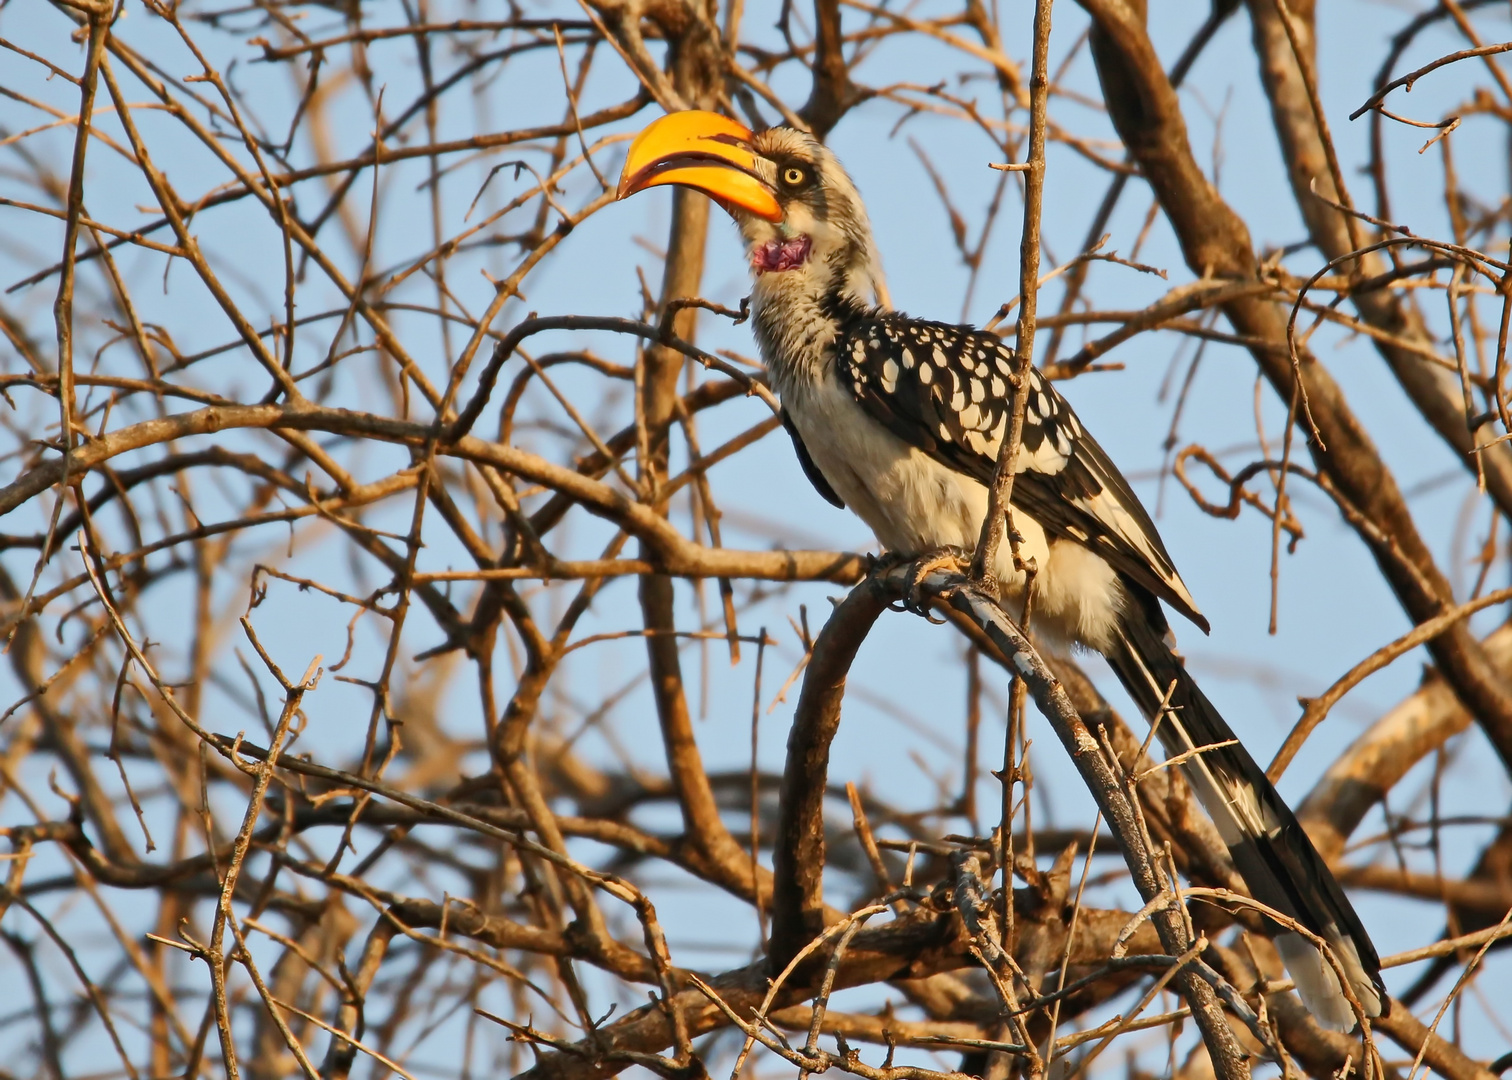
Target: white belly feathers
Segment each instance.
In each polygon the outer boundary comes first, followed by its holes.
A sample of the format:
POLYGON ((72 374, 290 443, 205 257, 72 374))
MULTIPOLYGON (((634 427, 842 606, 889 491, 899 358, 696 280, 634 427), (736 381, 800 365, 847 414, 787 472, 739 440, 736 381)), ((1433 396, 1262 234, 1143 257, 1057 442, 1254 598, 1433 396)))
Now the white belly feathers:
MULTIPOLYGON (((784 403, 813 461, 846 504, 871 527, 885 550, 903 556, 914 556, 944 546, 974 549, 986 510, 987 493, 983 484, 944 466, 885 430, 828 373, 815 384, 783 395, 784 403)), ((1020 552, 1037 564, 1033 626, 1036 633, 1064 645, 1074 642, 1099 650, 1109 645, 1124 597, 1115 572, 1098 556, 1075 542, 1046 536, 1040 525, 1021 510, 1015 510, 1014 522, 1024 540, 1020 552)), ((1016 570, 1006 541, 997 553, 995 573, 1014 614, 1022 603, 1024 575, 1016 570)))

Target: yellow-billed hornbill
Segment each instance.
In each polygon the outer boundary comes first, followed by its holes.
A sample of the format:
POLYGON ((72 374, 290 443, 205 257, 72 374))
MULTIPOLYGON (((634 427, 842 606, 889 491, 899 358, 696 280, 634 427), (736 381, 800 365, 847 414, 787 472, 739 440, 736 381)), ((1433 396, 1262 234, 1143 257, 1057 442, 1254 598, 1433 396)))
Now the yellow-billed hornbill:
MULTIPOLYGON (((668 115, 645 128, 630 148, 618 192, 621 198, 654 185, 681 184, 706 192, 730 213, 742 231, 754 276, 751 306, 753 328, 805 474, 827 500, 857 512, 889 552, 908 558, 944 548, 972 549, 979 535, 991 478, 1013 405, 1015 353, 993 333, 909 317, 880 303, 882 272, 861 195, 834 155, 811 135, 781 126, 755 133, 713 112, 688 111, 668 115)), ((1330 945, 1366 1015, 1379 1015, 1387 1002, 1375 950, 1350 902, 1286 804, 1175 655, 1160 599, 1208 631, 1147 513, 1126 481, 1052 384, 1032 370, 1011 503, 1023 553, 1034 558, 1034 626, 1042 637, 1085 646, 1105 656, 1172 756, 1203 747, 1181 766, 1216 825, 1252 894, 1330 945)), ((1323 1024, 1349 1031, 1356 1021, 1332 967, 1305 936, 1276 925, 1276 943, 1308 1008, 1323 1024)), ((1004 543, 993 568, 1005 601, 1021 601, 1025 579, 1004 543)))

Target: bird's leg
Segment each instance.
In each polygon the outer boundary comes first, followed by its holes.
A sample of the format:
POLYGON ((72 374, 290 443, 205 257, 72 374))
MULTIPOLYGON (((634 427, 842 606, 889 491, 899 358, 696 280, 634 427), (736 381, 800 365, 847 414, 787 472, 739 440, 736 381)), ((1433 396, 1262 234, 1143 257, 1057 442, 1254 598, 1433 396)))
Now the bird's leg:
POLYGON ((909 565, 907 580, 908 585, 902 605, 903 609, 930 619, 927 602, 922 591, 923 584, 928 575, 937 570, 948 569, 958 573, 965 573, 970 564, 971 553, 963 548, 951 546, 942 546, 916 555, 909 565))
MULTIPOLYGON (((898 569, 908 568, 908 581, 913 582, 912 568, 916 557, 905 556, 892 551, 885 551, 877 554, 867 553, 863 556, 866 576, 870 578, 880 578, 898 569)), ((895 607, 896 610, 912 610, 906 600, 895 607)))

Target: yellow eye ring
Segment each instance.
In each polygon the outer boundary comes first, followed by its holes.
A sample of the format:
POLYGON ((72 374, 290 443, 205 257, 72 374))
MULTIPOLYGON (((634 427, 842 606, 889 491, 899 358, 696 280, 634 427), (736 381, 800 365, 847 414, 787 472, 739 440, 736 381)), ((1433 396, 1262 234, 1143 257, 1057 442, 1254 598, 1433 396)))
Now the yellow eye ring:
POLYGON ((784 185, 791 187, 796 187, 804 183, 807 177, 806 171, 799 167, 795 166, 789 166, 782 171, 781 178, 784 185))

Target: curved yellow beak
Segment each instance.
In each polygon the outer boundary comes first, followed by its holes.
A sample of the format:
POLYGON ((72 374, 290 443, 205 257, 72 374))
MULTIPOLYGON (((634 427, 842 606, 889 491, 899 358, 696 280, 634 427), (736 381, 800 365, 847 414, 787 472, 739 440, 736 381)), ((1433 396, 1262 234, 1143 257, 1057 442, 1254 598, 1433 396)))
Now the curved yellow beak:
POLYGON ((648 126, 632 141, 617 190, 619 200, 651 186, 677 184, 693 187, 708 194, 728 210, 737 207, 772 222, 779 222, 784 214, 772 190, 755 169, 756 157, 750 146, 753 132, 736 122, 713 112, 690 110, 667 114, 648 126))

